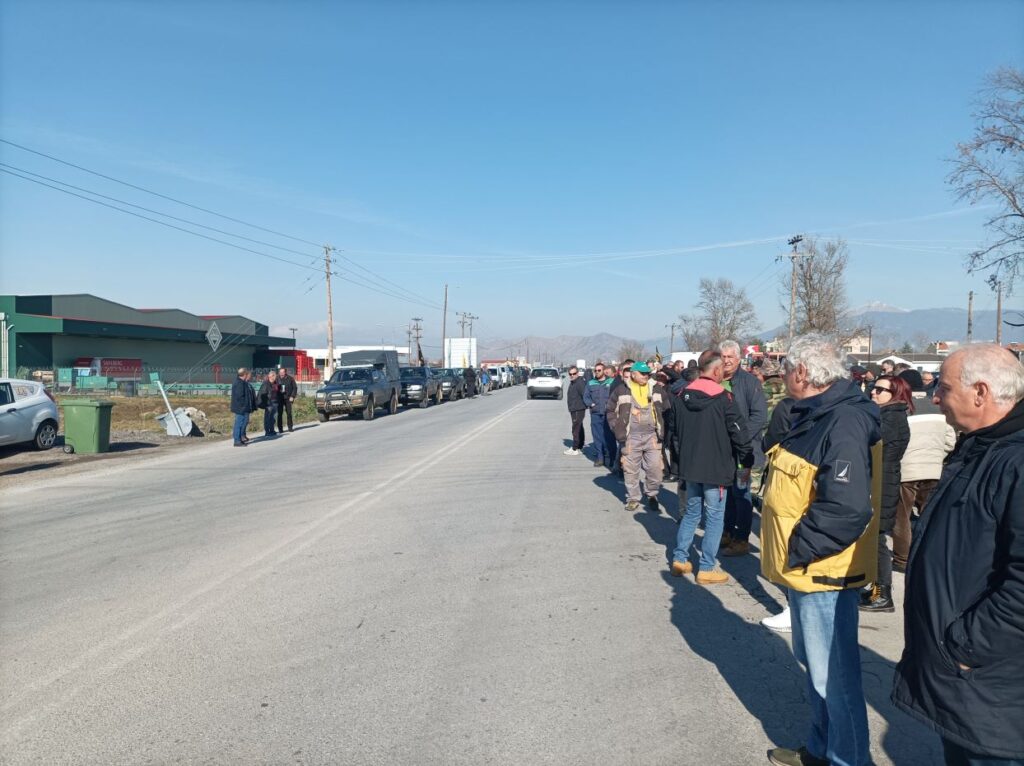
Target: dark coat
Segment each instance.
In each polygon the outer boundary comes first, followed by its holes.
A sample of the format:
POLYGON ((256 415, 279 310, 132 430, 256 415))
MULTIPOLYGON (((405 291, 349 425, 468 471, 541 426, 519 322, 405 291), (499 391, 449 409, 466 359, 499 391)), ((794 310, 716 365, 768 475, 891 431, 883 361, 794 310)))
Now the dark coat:
POLYGON ((763 456, 759 450, 762 434, 767 424, 767 402, 762 385, 756 377, 742 369, 738 369, 730 380, 731 390, 738 412, 742 415, 745 421, 749 438, 754 445, 755 455, 755 462, 760 466, 763 462, 763 456))
POLYGON ((583 411, 587 409, 584 399, 584 395, 586 383, 581 376, 578 376, 569 383, 566 395, 568 409, 570 412, 583 411))
POLYGON ((278 383, 280 388, 279 397, 281 401, 295 398, 298 392, 297 385, 295 378, 290 375, 286 375, 278 378, 278 383))
POLYGON ((749 469, 753 462, 753 455, 745 422, 730 394, 717 383, 707 378, 699 378, 676 396, 668 397, 671 408, 672 432, 678 457, 679 476, 681 480, 719 486, 732 487, 738 463, 749 469))
POLYGON ((896 670, 892 699, 895 705, 967 750, 1005 759, 1024 759, 1024 463, 1024 399, 999 423, 963 436, 946 460, 942 474, 916 528, 908 564, 905 601, 905 649, 896 670))
POLYGON ((235 414, 248 414, 256 410, 254 394, 251 385, 240 377, 236 377, 231 388, 231 398, 230 411, 235 414))
POLYGON ((765 453, 784 439, 792 424, 792 410, 796 400, 788 396, 776 404, 772 411, 771 419, 762 440, 762 448, 765 453))
POLYGON ((257 394, 258 408, 265 409, 272 406, 276 406, 279 398, 280 386, 276 381, 272 383, 268 380, 264 380, 257 394))
POLYGON ((882 465, 882 490, 880 520, 880 530, 889 534, 893 529, 896 512, 900 497, 901 473, 901 461, 910 439, 910 433, 906 403, 895 402, 881 407, 882 465))

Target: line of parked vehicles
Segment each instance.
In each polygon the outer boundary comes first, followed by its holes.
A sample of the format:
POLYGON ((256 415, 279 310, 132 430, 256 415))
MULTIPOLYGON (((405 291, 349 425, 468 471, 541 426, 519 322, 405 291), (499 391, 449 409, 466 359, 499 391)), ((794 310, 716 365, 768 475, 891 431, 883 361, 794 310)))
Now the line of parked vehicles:
MULTIPOLYGON (((314 395, 319 422, 326 422, 336 414, 372 420, 380 410, 393 415, 399 406, 424 408, 447 401, 454 401, 466 397, 465 368, 433 368, 425 366, 399 366, 396 351, 357 351, 342 354, 338 367, 329 380, 314 395)), ((490 368, 475 368, 477 391, 481 393, 525 383, 530 372, 525 368, 501 365, 490 368)))

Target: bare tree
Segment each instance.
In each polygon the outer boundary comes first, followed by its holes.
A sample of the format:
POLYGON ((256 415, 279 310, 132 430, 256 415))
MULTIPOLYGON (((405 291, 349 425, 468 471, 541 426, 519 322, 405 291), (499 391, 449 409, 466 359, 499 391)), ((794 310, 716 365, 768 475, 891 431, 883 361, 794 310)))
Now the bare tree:
POLYGON ((969 273, 990 271, 989 281, 993 286, 1002 281, 1011 293, 1015 280, 1024 274, 1024 71, 1004 66, 988 76, 985 88, 981 91, 974 116, 976 124, 973 139, 957 145, 958 155, 953 161, 954 167, 947 180, 956 191, 959 199, 967 199, 971 204, 989 202, 997 211, 985 224, 994 234, 993 240, 967 255, 967 266, 969 273))
MULTIPOLYGON (((846 326, 847 305, 845 285, 845 272, 848 264, 849 252, 844 239, 824 240, 807 236, 800 245, 800 257, 796 257, 796 334, 814 332, 837 336, 843 342, 862 334, 864 328, 846 326)), ((783 275, 780 293, 783 298, 782 308, 787 311, 792 289, 792 274, 788 271, 783 275)))
POLYGON ((622 361, 629 359, 640 361, 646 359, 646 352, 642 343, 638 341, 626 340, 621 345, 618 352, 618 359, 622 361))
POLYGON ((696 351, 713 346, 727 339, 735 339, 753 330, 756 323, 756 315, 752 304, 743 288, 737 288, 730 280, 723 278, 715 280, 702 277, 699 287, 699 297, 694 315, 680 315, 683 339, 689 351, 696 351))

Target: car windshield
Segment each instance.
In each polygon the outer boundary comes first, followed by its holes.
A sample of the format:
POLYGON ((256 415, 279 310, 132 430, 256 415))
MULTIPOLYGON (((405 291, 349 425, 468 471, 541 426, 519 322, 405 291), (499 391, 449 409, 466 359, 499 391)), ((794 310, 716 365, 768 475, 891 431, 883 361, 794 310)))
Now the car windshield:
POLYGON ((531 372, 530 377, 533 378, 558 378, 558 372, 553 369, 536 369, 531 372))
POLYGON ((340 370, 335 372, 331 379, 331 383, 339 383, 357 381, 368 381, 371 377, 369 368, 354 369, 340 370))
POLYGON ((402 379, 414 379, 423 377, 426 374, 424 368, 401 368, 400 373, 402 379))

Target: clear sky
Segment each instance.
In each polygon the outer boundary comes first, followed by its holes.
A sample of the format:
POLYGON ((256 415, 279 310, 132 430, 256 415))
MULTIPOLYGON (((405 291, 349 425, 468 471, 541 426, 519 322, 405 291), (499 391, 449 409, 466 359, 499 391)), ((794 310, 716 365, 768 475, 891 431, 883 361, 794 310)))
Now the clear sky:
MULTIPOLYGON (((337 343, 401 336, 411 317, 424 317, 427 344, 438 344, 444 282, 450 285, 449 335, 458 333, 453 312, 472 311, 481 337, 608 333, 651 339, 694 304, 698 278, 726 276, 749 289, 764 328, 779 324, 777 256, 792 233, 846 236, 851 245, 850 304, 878 301, 907 308, 965 305, 968 289, 978 290, 977 309, 995 307, 983 277, 965 274, 962 253, 985 238, 984 213, 957 202, 944 180, 956 143, 972 133, 971 101, 987 73, 1001 65, 1024 66, 1024 2, 426 2, 129 2, 6 0, 0 7, 0 138, 219 213, 312 243, 328 242, 343 251, 334 290, 337 343)), ((303 266, 317 263, 318 248, 172 203, 0 143, 0 163, 298 253, 173 223, 299 264, 278 262, 127 215, 6 174, 0 174, 0 292, 88 292, 139 307, 179 307, 199 313, 242 313, 276 328, 298 327, 300 346, 323 343, 326 307, 322 279, 303 266)))

